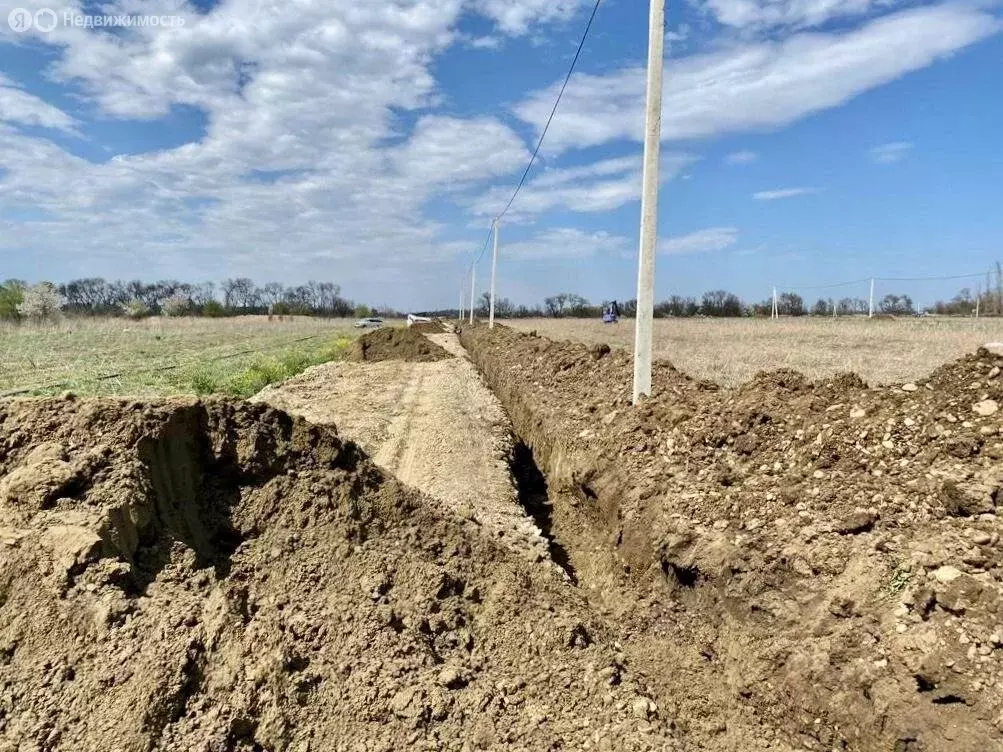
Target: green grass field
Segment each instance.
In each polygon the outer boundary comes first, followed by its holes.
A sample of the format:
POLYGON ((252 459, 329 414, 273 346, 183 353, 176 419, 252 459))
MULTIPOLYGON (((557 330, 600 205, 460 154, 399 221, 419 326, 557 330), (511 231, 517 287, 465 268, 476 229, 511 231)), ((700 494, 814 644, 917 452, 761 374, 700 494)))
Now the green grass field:
POLYGON ((267 317, 241 317, 229 319, 155 318, 138 321, 119 319, 66 319, 54 325, 0 325, 0 396, 58 394, 156 396, 217 393, 248 397, 270 383, 284 380, 310 366, 341 357, 357 333, 350 320, 331 320, 297 317, 268 321, 267 317))

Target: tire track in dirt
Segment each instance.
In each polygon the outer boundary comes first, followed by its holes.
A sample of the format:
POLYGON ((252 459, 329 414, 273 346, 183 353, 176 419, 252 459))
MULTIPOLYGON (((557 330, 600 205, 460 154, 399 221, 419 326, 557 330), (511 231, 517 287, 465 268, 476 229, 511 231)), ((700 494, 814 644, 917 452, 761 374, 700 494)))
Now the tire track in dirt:
POLYGON ((549 543, 520 505, 510 466, 513 449, 513 429, 502 407, 466 355, 454 333, 426 335, 455 357, 433 362, 337 362, 314 367, 281 386, 266 389, 253 400, 265 402, 319 424, 335 424, 341 436, 360 445, 385 470, 443 503, 445 507, 480 524, 490 536, 509 542, 532 559, 549 560, 549 543))
POLYGON ((409 484, 415 485, 408 477, 409 473, 413 474, 415 464, 413 460, 415 439, 412 435, 415 413, 418 407, 424 381, 424 375, 418 367, 412 365, 408 370, 409 378, 406 382, 399 402, 401 410, 389 423, 386 438, 374 458, 376 463, 409 484), (410 462, 402 462, 407 455, 410 462))

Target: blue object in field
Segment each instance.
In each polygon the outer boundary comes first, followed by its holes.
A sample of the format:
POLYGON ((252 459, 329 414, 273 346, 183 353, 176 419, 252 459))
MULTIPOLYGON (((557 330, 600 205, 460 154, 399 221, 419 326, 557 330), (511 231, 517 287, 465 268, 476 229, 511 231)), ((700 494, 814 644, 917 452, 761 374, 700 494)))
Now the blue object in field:
POLYGON ((613 301, 612 303, 604 307, 603 312, 602 319, 604 323, 618 323, 619 317, 619 308, 617 302, 613 301))

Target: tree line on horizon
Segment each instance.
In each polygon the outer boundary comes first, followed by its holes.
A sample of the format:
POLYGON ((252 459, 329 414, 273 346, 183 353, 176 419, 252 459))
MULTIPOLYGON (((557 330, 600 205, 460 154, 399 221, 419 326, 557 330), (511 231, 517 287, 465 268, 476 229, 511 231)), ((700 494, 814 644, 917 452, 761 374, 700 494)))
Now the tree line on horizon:
MULTIPOLYGON (((372 307, 343 298, 339 284, 311 281, 301 285, 289 286, 274 282, 258 285, 244 277, 194 284, 171 280, 148 283, 140 281, 109 281, 98 277, 77 279, 60 285, 45 282, 32 286, 21 280, 8 280, 0 285, 0 320, 47 318, 63 313, 74 315, 142 317, 155 315, 216 317, 263 314, 362 318, 373 315, 396 317, 402 314, 387 306, 372 307)), ((654 304, 654 317, 769 317, 773 309, 773 299, 747 304, 737 295, 725 290, 711 290, 699 298, 675 295, 654 304)), ((542 304, 527 306, 503 297, 496 299, 495 314, 498 318, 599 318, 608 302, 597 304, 576 293, 559 293, 545 298, 542 304)), ((994 281, 987 274, 986 286, 973 293, 966 287, 949 301, 938 301, 926 311, 944 315, 970 315, 978 308, 983 315, 1003 315, 1003 275, 997 263, 994 281)), ((780 316, 842 316, 867 315, 870 301, 861 297, 821 298, 809 306, 801 295, 787 290, 776 297, 780 316)), ((876 313, 913 316, 917 311, 910 296, 888 293, 875 303, 876 313)), ((632 318, 636 313, 636 299, 618 302, 621 315, 632 318)), ((488 316, 490 300, 487 292, 478 299, 476 315, 488 316)), ((422 312, 433 316, 456 317, 458 309, 422 312)))
MULTIPOLYGON (((772 299, 750 304, 745 304, 738 295, 724 290, 713 290, 705 293, 699 298, 675 295, 654 304, 654 317, 659 318, 711 317, 718 318, 741 317, 770 317, 773 305, 772 299)), ((507 298, 496 299, 495 314, 497 318, 599 318, 610 300, 597 305, 579 294, 560 293, 546 298, 542 305, 530 306, 515 304, 507 298)), ((866 315, 869 311, 869 301, 863 298, 819 299, 810 307, 797 292, 778 293, 777 307, 781 316, 832 316, 834 312, 839 316, 866 315)), ((909 295, 887 294, 875 303, 876 312, 893 315, 911 315, 917 312, 909 295)), ((630 318, 636 316, 636 300, 617 301, 621 315, 630 318)), ((485 317, 489 315, 490 297, 484 292, 476 304, 475 315, 485 317)), ((426 312, 431 316, 455 317, 458 312, 456 308, 426 312)))
POLYGON ((397 314, 391 309, 358 304, 342 296, 340 286, 330 282, 310 281, 302 285, 288 286, 273 282, 258 286, 250 278, 236 278, 193 284, 170 279, 149 283, 138 281, 110 281, 96 277, 79 279, 62 284, 47 282, 31 285, 22 280, 12 279, 0 284, 0 319, 17 321, 21 319, 48 318, 59 313, 88 316, 121 316, 139 318, 156 315, 217 317, 260 314, 341 317, 397 314))

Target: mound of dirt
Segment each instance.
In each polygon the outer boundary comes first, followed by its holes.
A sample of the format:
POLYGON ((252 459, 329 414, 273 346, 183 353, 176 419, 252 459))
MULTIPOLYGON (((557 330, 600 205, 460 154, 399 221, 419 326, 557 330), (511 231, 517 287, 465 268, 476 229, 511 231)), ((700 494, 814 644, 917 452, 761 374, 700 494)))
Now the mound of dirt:
POLYGON ((639 670, 667 678, 656 690, 656 702, 678 702, 676 714, 706 749, 986 750, 1003 748, 1003 552, 997 506, 1003 492, 1003 359, 984 350, 941 368, 917 383, 870 389, 852 374, 812 382, 789 370, 767 373, 734 390, 690 379, 665 363, 655 364, 653 397, 632 407, 630 354, 615 350, 598 361, 586 345, 557 343, 504 329, 463 328, 462 339, 555 487, 566 491, 553 501, 553 531, 590 595, 621 618, 626 655, 639 670))
POLYGON ((429 333, 434 334, 438 334, 446 332, 446 329, 440 319, 435 319, 429 322, 419 322, 412 324, 409 328, 412 330, 425 334, 429 333))
POLYGON ((553 564, 518 557, 483 534, 475 522, 445 513, 376 469, 358 448, 324 429, 263 405, 231 401, 155 401, 40 399, 0 405, 0 750, 237 750, 558 749, 678 749, 671 723, 603 627, 553 564))
POLYGON ((384 327, 368 333, 358 338, 352 345, 348 354, 348 360, 373 362, 391 360, 397 360, 413 362, 431 362, 452 357, 444 348, 432 342, 414 327, 384 327))

